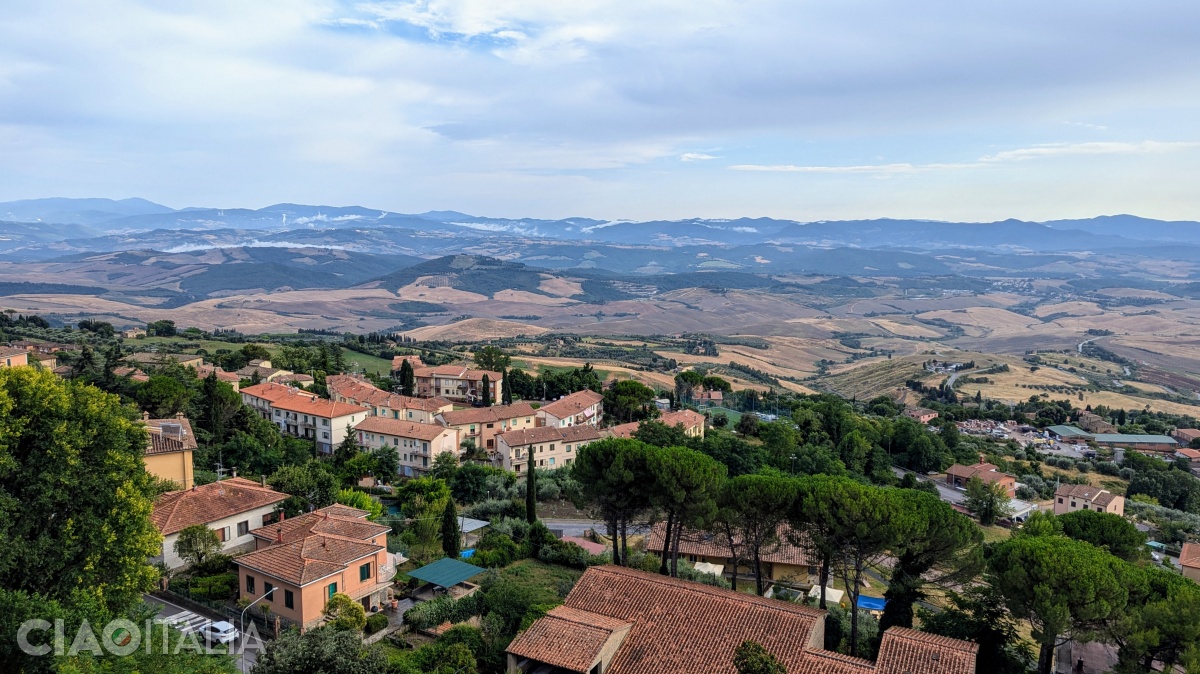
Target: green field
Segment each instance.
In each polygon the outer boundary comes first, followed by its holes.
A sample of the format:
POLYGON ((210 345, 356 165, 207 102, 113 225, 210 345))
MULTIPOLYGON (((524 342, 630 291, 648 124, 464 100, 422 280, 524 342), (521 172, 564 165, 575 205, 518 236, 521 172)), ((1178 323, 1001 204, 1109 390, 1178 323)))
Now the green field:
MULTIPOLYGON (((195 353, 199 348, 212 355, 221 349, 236 351, 245 344, 215 340, 191 340, 179 337, 147 337, 133 340, 126 340, 127 345, 132 344, 139 351, 146 351, 156 345, 171 344, 176 345, 184 344, 197 345, 181 350, 185 353, 195 353)), ((343 348, 343 354, 348 369, 361 370, 376 374, 387 374, 391 372, 391 361, 389 360, 343 348)), ((274 356, 278 355, 282 349, 281 345, 262 342, 258 342, 274 356)))

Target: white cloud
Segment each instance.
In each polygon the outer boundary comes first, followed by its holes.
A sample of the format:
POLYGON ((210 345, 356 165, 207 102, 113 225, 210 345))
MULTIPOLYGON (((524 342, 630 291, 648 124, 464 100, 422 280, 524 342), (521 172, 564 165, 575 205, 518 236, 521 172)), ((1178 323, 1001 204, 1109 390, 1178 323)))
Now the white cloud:
POLYGON ((719 158, 719 157, 710 154, 691 152, 687 152, 680 155, 679 159, 684 162, 701 161, 711 160, 719 158))

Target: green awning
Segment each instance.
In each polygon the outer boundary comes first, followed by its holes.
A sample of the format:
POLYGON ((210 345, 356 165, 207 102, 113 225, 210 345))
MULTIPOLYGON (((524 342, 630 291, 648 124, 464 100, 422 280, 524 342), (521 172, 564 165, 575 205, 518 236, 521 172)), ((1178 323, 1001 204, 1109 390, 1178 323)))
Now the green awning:
POLYGON ((485 569, 450 558, 443 558, 408 573, 411 577, 446 588, 451 587, 467 580, 483 572, 485 569))

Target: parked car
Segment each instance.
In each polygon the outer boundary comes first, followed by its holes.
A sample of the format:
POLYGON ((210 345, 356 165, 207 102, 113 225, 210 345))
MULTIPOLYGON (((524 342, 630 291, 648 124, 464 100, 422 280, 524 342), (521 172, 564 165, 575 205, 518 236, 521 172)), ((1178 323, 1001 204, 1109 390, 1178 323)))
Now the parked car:
POLYGON ((226 621, 219 621, 205 624, 199 631, 200 635, 207 643, 227 645, 236 641, 240 636, 239 630, 233 625, 226 621))

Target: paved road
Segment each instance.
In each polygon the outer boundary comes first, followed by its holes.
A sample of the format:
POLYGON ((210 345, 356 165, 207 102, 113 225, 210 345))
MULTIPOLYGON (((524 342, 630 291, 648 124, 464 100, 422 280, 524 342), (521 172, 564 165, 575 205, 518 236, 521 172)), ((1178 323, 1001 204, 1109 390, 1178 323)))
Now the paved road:
MULTIPOLYGON (((171 619, 176 624, 176 628, 186 632, 193 631, 206 622, 225 619, 215 615, 199 615, 187 609, 163 599, 150 595, 146 595, 142 598, 148 605, 162 607, 155 619, 171 619)), ((257 659, 262 642, 251 640, 245 643, 244 663, 244 670, 241 657, 235 657, 235 663, 243 673, 250 672, 257 659)))
MULTIPOLYGON (((588 530, 593 529, 602 534, 607 533, 607 524, 602 521, 575 519, 541 519, 548 529, 561 529, 568 536, 583 536, 588 530)), ((629 527, 628 534, 643 534, 648 531, 648 527, 629 527)))
MULTIPOLYGON (((914 473, 919 481, 926 482, 932 482, 937 489, 942 500, 953 504, 961 504, 965 502, 965 493, 953 488, 938 480, 932 480, 927 476, 914 473)), ((899 478, 903 478, 904 474, 908 472, 913 472, 897 467, 892 468, 895 475, 899 478)))

